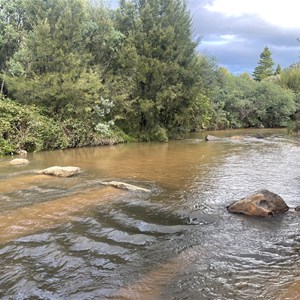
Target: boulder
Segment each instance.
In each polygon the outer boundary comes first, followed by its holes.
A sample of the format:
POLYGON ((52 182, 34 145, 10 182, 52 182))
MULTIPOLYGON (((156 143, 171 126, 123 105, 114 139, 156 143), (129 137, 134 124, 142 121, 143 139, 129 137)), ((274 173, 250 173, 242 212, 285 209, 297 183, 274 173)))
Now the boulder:
POLYGON ((232 213, 239 213, 252 216, 266 216, 280 214, 285 212, 289 210, 289 208, 282 198, 278 195, 274 193, 267 190, 260 190, 240 200, 233 203, 227 207, 227 210, 232 213))
POLYGON ((29 160, 28 160, 24 158, 17 158, 10 161, 11 166, 12 165, 22 165, 29 164, 29 160))
POLYGON ((38 172, 39 173, 47 175, 49 175, 61 177, 70 177, 79 174, 81 171, 79 167, 67 166, 68 167, 53 166, 38 172))
POLYGON ((205 141, 219 141, 222 139, 220 138, 215 136, 209 135, 208 134, 205 138, 205 141))
POLYGON ((105 185, 111 186, 116 188, 128 190, 132 191, 136 191, 147 192, 147 193, 152 192, 148 189, 143 188, 130 184, 129 184, 122 182, 114 181, 106 182, 100 181, 100 184, 105 185))

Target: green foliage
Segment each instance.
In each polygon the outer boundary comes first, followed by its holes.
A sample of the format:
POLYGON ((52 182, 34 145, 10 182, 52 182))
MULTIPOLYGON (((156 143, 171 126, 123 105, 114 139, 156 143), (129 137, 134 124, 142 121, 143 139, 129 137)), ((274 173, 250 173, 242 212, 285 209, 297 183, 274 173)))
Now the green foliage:
POLYGON ((18 74, 13 67, 9 68, 9 74, 13 75, 25 75, 29 77, 35 74, 40 75, 49 72, 68 72, 74 68, 86 63, 87 55, 84 51, 86 45, 84 36, 87 25, 88 14, 85 2, 80 0, 58 0, 53 2, 49 1, 35 0, 25 0, 25 6, 27 17, 27 25, 30 29, 24 33, 20 49, 9 62, 10 66, 18 65, 22 72, 18 74))
POLYGON ((107 108, 102 101, 101 95, 105 89, 102 83, 102 76, 99 68, 90 66, 92 55, 88 51, 91 40, 91 28, 93 24, 88 23, 89 10, 85 1, 79 0, 59 0, 52 3, 39 0, 27 0, 28 21, 32 28, 25 36, 22 46, 9 61, 9 69, 5 77, 9 96, 24 104, 34 104, 44 107, 44 112, 58 120, 73 119, 85 120, 91 128, 104 119, 104 115, 100 116, 97 109, 100 105, 107 108))
POLYGON ((8 62, 19 48, 24 36, 25 32, 24 27, 26 23, 26 16, 24 6, 24 0, 14 0, 8 1, 4 0, 0 0, 0 94, 4 94, 6 92, 6 88, 4 79, 2 75, 7 69, 8 62))
POLYGON ((24 31, 23 25, 25 21, 24 0, 9 0, 11 1, 4 0, 0 0, 0 72, 4 72, 2 71, 5 70, 7 61, 9 60, 18 49, 23 37, 24 31))
POLYGON ((278 82, 282 87, 290 89, 296 93, 300 93, 300 66, 299 64, 295 64, 290 67, 285 69, 281 71, 280 76, 278 80, 278 82))
POLYGON ((92 127, 83 120, 76 119, 70 118, 68 118, 64 120, 62 125, 66 134, 68 141, 68 146, 73 148, 74 147, 78 147, 85 146, 93 144, 93 132, 92 127))
POLYGON ((223 128, 260 127, 277 127, 286 126, 291 116, 296 110, 294 94, 290 91, 283 88, 271 81, 266 81, 258 82, 253 80, 249 77, 243 75, 239 76, 234 76, 219 69, 219 84, 213 97, 214 110, 212 122, 212 127, 223 128))
POLYGON ((203 113, 207 105, 207 98, 198 95, 206 94, 201 83, 201 64, 195 54, 196 45, 191 38, 191 20, 184 2, 180 0, 130 1, 120 1, 120 6, 116 14, 116 28, 126 37, 121 46, 117 62, 115 63, 116 69, 123 79, 133 83, 127 97, 118 105, 122 109, 116 112, 121 118, 115 122, 128 132, 149 132, 149 136, 157 136, 151 133, 156 126, 165 129, 168 136, 176 135, 188 131, 195 126, 195 117, 199 117, 201 113, 198 109, 202 99, 205 103, 201 108, 203 113))
POLYGON ((218 128, 224 129, 227 128, 240 128, 246 125, 248 116, 251 110, 250 104, 247 98, 248 93, 250 93, 253 88, 253 80, 244 76, 237 77, 232 75, 223 69, 218 69, 218 85, 213 96, 213 104, 214 110, 212 122, 218 128))
POLYGON ((298 112, 294 114, 293 119, 288 122, 287 129, 289 134, 298 134, 300 131, 300 115, 299 110, 298 112))
POLYGON ((275 71, 274 75, 279 75, 281 72, 281 66, 278 64, 275 71))
POLYGON ((260 59, 258 63, 258 65, 255 69, 253 73, 253 77, 256 81, 260 81, 268 77, 273 75, 274 73, 273 69, 274 63, 271 56, 272 54, 269 49, 268 47, 265 47, 263 51, 260 55, 260 59))
POLYGON ((290 116, 296 111, 294 94, 291 91, 284 89, 277 85, 273 83, 269 82, 260 82, 256 87, 250 95, 251 100, 254 105, 254 110, 251 115, 252 120, 256 120, 260 122, 263 126, 268 127, 282 127, 287 126, 288 121, 290 120, 290 116))
POLYGON ((63 129, 53 120, 47 117, 42 116, 39 109, 33 106, 22 106, 17 104, 13 101, 8 99, 0 99, 0 113, 1 117, 0 122, 0 154, 2 155, 14 152, 19 149, 24 149, 28 151, 39 151, 49 149, 65 148, 67 145, 67 141, 63 129))
POLYGON ((167 142, 168 140, 168 133, 166 129, 159 126, 156 126, 153 131, 152 136, 154 137, 151 139, 162 142, 167 142))
POLYGON ((112 65, 118 55, 119 48, 121 44, 125 38, 124 34, 123 34, 114 27, 114 22, 110 12, 107 8, 102 5, 97 6, 89 8, 89 19, 85 33, 86 39, 86 48, 92 57, 91 62, 92 65, 97 65, 101 66, 105 73, 110 71, 113 66, 112 65))
POLYGON ((78 74, 75 69, 67 73, 47 73, 40 75, 36 75, 30 78, 26 77, 6 76, 6 81, 9 88, 9 95, 21 103, 28 104, 35 104, 44 107, 44 111, 51 116, 53 116, 58 119, 73 117, 73 118, 78 117, 91 119, 92 115, 96 118, 100 117, 94 112, 95 107, 102 104, 101 99, 99 95, 101 87, 101 79, 97 72, 89 71, 78 74))
POLYGON ((6 155, 21 149, 27 150, 29 152, 36 152, 51 149, 62 149, 68 147, 91 146, 106 144, 113 144, 117 142, 129 141, 131 139, 125 135, 120 131, 114 129, 113 124, 107 122, 109 132, 96 131, 92 123, 84 120, 69 118, 62 122, 58 122, 49 117, 43 116, 41 110, 35 106, 18 105, 15 101, 5 98, 0 100, 0 155, 6 155))

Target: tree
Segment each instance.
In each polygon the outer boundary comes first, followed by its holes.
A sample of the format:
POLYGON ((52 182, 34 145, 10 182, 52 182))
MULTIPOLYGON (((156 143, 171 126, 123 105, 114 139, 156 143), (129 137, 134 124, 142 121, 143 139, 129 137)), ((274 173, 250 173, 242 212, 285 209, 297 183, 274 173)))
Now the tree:
MULTIPOLYGON (((4 0, 0 0, 0 74, 3 74, 7 69, 7 63, 19 48, 22 41, 25 30, 26 18, 24 0, 14 0, 8 1, 4 0)), ((4 81, 2 76, 0 75, 0 94, 4 93, 4 81)))
POLYGON ((144 132, 146 138, 156 138, 160 136, 166 139, 167 135, 172 136, 190 129, 193 116, 196 110, 194 103, 208 102, 208 98, 201 96, 203 85, 199 82, 201 64, 195 52, 196 43, 192 41, 191 26, 191 19, 184 1, 180 0, 155 0, 151 1, 139 0, 128 1, 122 0, 116 15, 116 29, 126 37, 120 50, 115 72, 127 77, 127 82, 132 83, 132 90, 127 99, 127 104, 121 103, 120 107, 127 107, 126 111, 122 111, 118 124, 128 131, 144 132))
POLYGON ((0 100, 0 155, 10 154, 20 149, 25 149, 28 151, 38 151, 50 149, 65 148, 68 144, 67 138, 63 129, 58 122, 56 122, 51 118, 40 115, 40 109, 35 106, 27 106, 21 105, 7 98, 0 100))
POLYGON ((285 69, 281 71, 280 76, 279 80, 278 78, 278 82, 282 87, 293 90, 297 95, 298 94, 300 93, 300 64, 298 63, 296 63, 285 69))
POLYGON ((101 67, 105 73, 109 72, 112 68, 112 64, 118 53, 119 48, 121 44, 125 37, 121 32, 115 29, 111 11, 101 3, 89 7, 89 19, 86 30, 85 35, 87 38, 87 51, 91 54, 92 58, 90 62, 92 66, 96 65, 101 67))
POLYGON ((280 64, 278 64, 275 71, 274 75, 279 75, 281 72, 281 68, 280 64))
POLYGON ((288 121, 290 120, 290 116, 294 113, 296 108, 295 103, 295 97, 293 92, 289 90, 283 88, 273 82, 263 81, 264 82, 259 82, 249 96, 253 104, 253 110, 250 119, 256 126, 261 124, 265 127, 280 127, 287 126, 288 121))
POLYGON ((262 126, 267 127, 273 127, 286 126, 290 116, 295 112, 295 97, 293 92, 287 89, 281 87, 276 83, 266 80, 259 82, 254 80, 248 76, 243 75, 235 76, 227 72, 223 69, 219 69, 218 74, 219 78, 217 87, 213 96, 213 102, 214 112, 212 122, 213 120, 212 128, 225 128, 258 127, 262 126))
POLYGON ((235 128, 249 127, 254 125, 249 123, 249 116, 253 110, 253 106, 251 100, 249 99, 249 95, 255 87, 256 82, 249 76, 245 74, 238 76, 231 75, 225 68, 220 68, 218 71, 219 80, 213 97, 214 111, 214 121, 216 124, 216 129, 235 128))
POLYGON ((274 63, 271 56, 272 56, 272 54, 269 49, 268 47, 265 47, 263 51, 260 55, 260 59, 258 63, 258 65, 255 69, 253 73, 253 76, 256 81, 260 81, 264 79, 273 75, 274 74, 274 70, 273 69, 274 63))
POLYGON ((92 111, 93 106, 100 103, 99 91, 102 87, 100 74, 96 71, 91 69, 88 64, 90 56, 86 49, 86 32, 88 17, 87 7, 85 0, 58 0, 52 3, 40 0, 26 1, 30 30, 25 33, 20 48, 9 61, 6 76, 9 96, 14 99, 25 104, 35 104, 44 107, 44 111, 49 115, 53 115, 58 119, 77 116, 81 114, 86 114, 92 111))

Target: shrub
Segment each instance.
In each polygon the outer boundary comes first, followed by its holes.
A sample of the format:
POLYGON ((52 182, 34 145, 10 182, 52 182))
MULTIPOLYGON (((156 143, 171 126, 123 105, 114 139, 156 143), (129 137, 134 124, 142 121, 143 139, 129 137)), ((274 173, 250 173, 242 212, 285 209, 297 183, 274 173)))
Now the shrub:
POLYGON ((64 132, 60 125, 51 118, 43 116, 38 108, 34 106, 21 105, 7 98, 2 98, 0 101, 0 113, 1 117, 0 122, 0 155, 4 155, 18 150, 19 149, 23 149, 29 152, 36 152, 42 150, 64 148, 68 146, 64 132))

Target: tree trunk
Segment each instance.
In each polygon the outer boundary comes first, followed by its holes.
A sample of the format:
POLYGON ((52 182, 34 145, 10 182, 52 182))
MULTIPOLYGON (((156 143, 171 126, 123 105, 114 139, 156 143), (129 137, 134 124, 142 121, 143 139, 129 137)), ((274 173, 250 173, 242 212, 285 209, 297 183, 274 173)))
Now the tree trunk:
POLYGON ((4 85, 4 81, 3 79, 1 83, 0 94, 3 94, 4 85))

